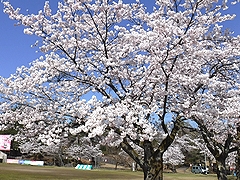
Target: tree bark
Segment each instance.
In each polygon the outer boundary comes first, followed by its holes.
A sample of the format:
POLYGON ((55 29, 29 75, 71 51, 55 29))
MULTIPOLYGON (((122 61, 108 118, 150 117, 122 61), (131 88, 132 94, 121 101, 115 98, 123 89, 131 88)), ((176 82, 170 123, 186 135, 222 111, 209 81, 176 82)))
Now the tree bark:
POLYGON ((144 180, 163 180, 163 161, 162 154, 161 153, 157 154, 158 155, 152 157, 150 161, 149 165, 148 165, 143 168, 144 176, 144 180))
POLYGON ((155 151, 153 149, 151 142, 147 141, 144 141, 144 146, 143 144, 144 150, 144 159, 137 158, 139 157, 139 156, 129 144, 125 141, 124 140, 121 144, 121 146, 125 152, 127 152, 135 161, 142 169, 144 174, 144 180, 163 180, 163 151, 162 153, 159 149, 155 151))
POLYGON ((217 176, 218 180, 227 180, 227 170, 225 164, 225 160, 217 160, 217 167, 218 165, 217 172, 217 176))

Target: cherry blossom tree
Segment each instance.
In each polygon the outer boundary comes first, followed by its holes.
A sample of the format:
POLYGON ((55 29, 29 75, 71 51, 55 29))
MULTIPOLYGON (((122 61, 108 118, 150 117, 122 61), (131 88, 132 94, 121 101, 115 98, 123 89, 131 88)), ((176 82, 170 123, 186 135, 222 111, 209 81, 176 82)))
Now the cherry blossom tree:
POLYGON ((102 152, 100 149, 99 144, 94 145, 89 138, 85 137, 81 137, 80 139, 79 137, 73 142, 68 143, 68 146, 65 151, 67 155, 68 155, 76 159, 84 159, 88 160, 93 158, 100 157, 102 156, 102 152))
POLYGON ((182 151, 182 147, 189 147, 189 143, 188 145, 185 140, 185 142, 182 141, 186 138, 180 138, 176 137, 175 141, 171 144, 163 155, 163 158, 164 164, 168 166, 172 171, 176 173, 176 166, 179 165, 183 164, 185 156, 184 155, 182 151))
POLYGON ((22 133, 20 136, 16 135, 16 141, 17 139, 20 143, 19 144, 19 148, 21 152, 21 153, 26 154, 29 156, 31 155, 40 154, 43 156, 52 156, 56 157, 60 161, 59 165, 64 165, 63 160, 64 157, 71 158, 75 159, 76 161, 79 159, 83 159, 88 160, 93 158, 102 156, 102 153, 100 149, 99 150, 99 145, 93 145, 91 141, 86 137, 76 138, 74 138, 75 140, 66 137, 61 139, 61 141, 57 143, 46 144, 46 143, 39 142, 34 136, 30 139, 30 138, 27 139, 22 137, 22 133))
POLYGON ((239 147, 238 131, 237 131, 239 120, 239 98, 235 98, 239 96, 239 80, 238 78, 239 74, 239 70, 230 72, 232 74, 224 77, 228 80, 225 82, 219 82, 217 89, 211 89, 211 85, 204 87, 201 92, 204 98, 203 100, 199 100, 198 103, 192 103, 191 111, 187 115, 192 117, 190 118, 195 121, 198 125, 195 130, 191 127, 189 128, 201 134, 204 142, 200 143, 196 141, 196 145, 203 151, 208 154, 207 156, 212 158, 216 160, 217 164, 217 171, 218 179, 227 180, 228 166, 227 158, 233 157, 234 152, 238 151, 239 147), (206 152, 206 148, 208 149, 206 152))
MULTIPOLYGON (((29 68, 21 67, 9 78, 2 78, 1 89, 3 96, 1 107, 1 127, 17 125, 26 127, 34 133, 43 132, 37 136, 40 141, 47 143, 59 143, 62 134, 69 133, 75 136, 85 134, 91 139, 100 143, 115 146, 120 146, 143 170, 145 180, 163 180, 163 155, 173 142, 179 130, 187 120, 194 120, 205 126, 205 119, 217 122, 223 118, 210 118, 219 113, 219 109, 224 102, 219 99, 214 107, 215 95, 219 93, 231 96, 238 91, 239 75, 239 37, 235 37, 227 32, 223 32, 222 22, 233 19, 234 15, 223 15, 219 12, 226 8, 227 4, 211 0, 179 1, 157 0, 153 12, 146 12, 145 6, 138 1, 130 4, 108 0, 66 0, 58 3, 58 11, 53 13, 47 1, 42 11, 35 14, 24 15, 20 13, 20 9, 16 9, 8 2, 4 2, 4 12, 20 24, 26 26, 24 33, 37 36, 42 39, 38 43, 39 48, 45 55, 34 61, 29 68), (204 109, 210 114, 207 119, 204 109), (140 147, 142 154, 137 152, 140 147), (198 107, 202 110, 197 113, 198 107)), ((222 112, 221 117, 225 117, 233 109, 229 108, 222 112)))
MULTIPOLYGON (((219 83, 219 88, 214 90, 215 94, 211 93, 212 89, 207 89, 206 94, 210 93, 213 95, 207 97, 202 103, 202 107, 200 107, 195 111, 192 109, 191 115, 195 120, 198 124, 201 133, 207 147, 214 157, 216 159, 218 168, 217 171, 218 179, 227 180, 226 160, 230 154, 238 150, 237 129, 237 125, 239 121, 239 114, 236 112, 239 112, 239 99, 235 97, 239 96, 239 88, 235 82, 237 78, 233 77, 233 79, 229 78, 225 83, 219 83)), ((239 71, 231 72, 235 77, 235 73, 239 74, 239 71)), ((230 75, 227 77, 231 77, 230 75)))
MULTIPOLYGON (((218 179, 228 180, 227 179, 227 169, 226 165, 227 165, 226 161, 230 154, 236 151, 237 151, 238 147, 234 142, 235 142, 235 138, 234 131, 232 133, 230 127, 229 129, 225 128, 225 132, 224 129, 221 127, 220 126, 218 130, 214 128, 214 130, 205 129, 204 133, 202 130, 202 134, 207 147, 214 157, 216 159, 218 168, 217 171, 218 179), (220 127, 222 129, 219 131, 220 127)), ((225 125, 220 125, 223 126, 225 125)))

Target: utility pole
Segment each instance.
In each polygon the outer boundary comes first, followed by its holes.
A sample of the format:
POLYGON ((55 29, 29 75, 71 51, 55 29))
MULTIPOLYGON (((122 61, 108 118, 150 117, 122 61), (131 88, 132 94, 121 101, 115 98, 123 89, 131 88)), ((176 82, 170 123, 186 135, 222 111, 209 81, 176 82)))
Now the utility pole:
POLYGON ((205 170, 206 170, 205 174, 207 174, 207 160, 206 149, 206 145, 204 149, 205 161, 205 170))

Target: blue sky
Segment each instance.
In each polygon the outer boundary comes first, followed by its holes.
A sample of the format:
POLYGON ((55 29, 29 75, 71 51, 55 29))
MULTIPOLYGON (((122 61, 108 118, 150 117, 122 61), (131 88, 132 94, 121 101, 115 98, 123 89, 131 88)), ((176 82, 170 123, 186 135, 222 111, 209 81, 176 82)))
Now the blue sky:
MULTIPOLYGON (((37 36, 30 36, 23 33, 23 26, 14 26, 15 21, 9 19, 7 15, 3 13, 3 6, 4 5, 0 4, 0 76, 7 77, 11 74, 15 72, 16 68, 23 65, 28 67, 29 63, 38 58, 41 54, 35 52, 39 49, 35 48, 31 48, 31 45, 37 40, 37 36)), ((30 14, 32 13, 36 13, 43 8, 45 0, 9 0, 14 7, 20 7, 22 13, 27 13, 27 9, 30 14)), ((226 12, 231 14, 233 13, 237 15, 234 21, 225 23, 225 27, 227 27, 234 31, 236 34, 240 34, 240 4, 238 4, 229 8, 226 12)), ((58 0, 49 0, 52 8, 56 9, 58 0)), ((140 2, 145 2, 149 7, 155 1, 151 0, 143 0, 140 2)), ((133 0, 126 0, 124 1, 129 2, 133 0)))

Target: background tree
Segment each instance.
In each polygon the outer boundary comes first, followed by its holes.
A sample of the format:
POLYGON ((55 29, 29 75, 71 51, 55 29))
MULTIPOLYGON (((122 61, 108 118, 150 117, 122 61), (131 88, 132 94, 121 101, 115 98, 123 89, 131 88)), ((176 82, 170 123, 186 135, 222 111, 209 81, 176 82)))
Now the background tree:
POLYGON ((103 164, 104 162, 106 163, 115 164, 115 169, 117 169, 119 164, 120 165, 125 167, 129 167, 132 168, 132 163, 134 162, 132 158, 125 152, 119 147, 106 146, 102 146, 101 149, 102 150, 104 155, 102 161, 103 159, 103 164))
POLYGON ((163 160, 166 167, 170 169, 172 172, 176 173, 177 171, 176 169, 178 165, 182 165, 184 162, 185 157, 182 151, 182 150, 181 146, 187 145, 185 143, 181 144, 181 145, 177 143, 178 142, 173 142, 173 143, 167 150, 164 154, 163 156, 163 160))
MULTIPOLYGON (((234 102, 230 99, 235 98, 235 93, 228 93, 227 98, 226 96, 217 96, 220 94, 215 94, 214 97, 215 101, 211 101, 214 105, 207 103, 207 107, 203 111, 205 115, 203 117, 201 114, 201 119, 197 119, 195 120, 198 124, 200 128, 200 131, 207 147, 217 161, 217 167, 218 165, 217 171, 218 179, 228 180, 227 179, 228 168, 226 166, 226 160, 230 153, 237 151, 238 147, 236 142, 237 134, 237 124, 239 120, 237 115, 239 100, 234 102), (209 111, 213 111, 213 109, 217 112, 213 114, 207 112, 209 111), (225 103, 218 104, 219 98, 225 103)), ((224 92, 224 95, 228 89, 221 89, 221 92, 224 92)), ((202 113, 199 107, 197 114, 202 113)), ((231 88, 235 88, 232 85, 231 88)), ((225 87, 229 88, 228 86, 225 87)), ((237 89, 236 92, 237 94, 237 89)))
MULTIPOLYGON (((108 0, 92 1, 86 0, 80 1, 65 0, 63 4, 59 2, 57 11, 54 15, 46 1, 44 9, 37 14, 26 15, 20 14, 19 9, 14 9, 9 2, 4 2, 5 11, 10 17, 26 27, 24 33, 40 37, 39 48, 46 55, 33 62, 29 68, 19 68, 16 73, 9 78, 3 80, 2 87, 6 98, 1 107, 3 113, 1 119, 2 126, 8 122, 14 123, 16 121, 30 130, 47 131, 38 136, 40 141, 48 143, 54 142, 59 143, 60 133, 69 132, 75 136, 84 132, 90 138, 96 140, 100 143, 114 146, 119 145, 143 170, 145 179, 163 179, 163 154, 173 142, 184 121, 198 119, 193 117, 203 118, 204 114, 191 115, 204 101, 205 97, 212 96, 219 90, 219 85, 229 80, 227 77, 238 70, 239 40, 227 33, 221 34, 222 28, 218 23, 233 19, 234 16, 219 13, 222 7, 213 1, 198 0, 194 1, 157 1, 153 13, 145 12, 144 6, 138 2, 130 4, 125 4, 121 1, 116 2, 108 0), (10 114, 10 108, 13 103, 22 106, 16 111, 10 114), (143 155, 138 153, 134 147, 140 148, 143 155), (204 93, 206 88, 210 93, 204 93)), ((235 84, 224 93, 231 93, 238 89, 235 84)), ((216 114, 215 110, 207 113, 216 114)))

